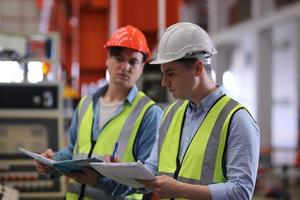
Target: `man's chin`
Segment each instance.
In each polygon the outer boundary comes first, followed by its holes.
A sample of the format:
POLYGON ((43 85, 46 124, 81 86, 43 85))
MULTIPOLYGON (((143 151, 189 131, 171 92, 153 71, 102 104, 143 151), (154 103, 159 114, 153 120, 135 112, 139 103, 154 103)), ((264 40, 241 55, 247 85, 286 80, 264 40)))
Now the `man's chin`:
POLYGON ((129 84, 129 80, 125 79, 119 79, 115 80, 116 85, 117 84, 124 85, 129 84))
POLYGON ((186 98, 185 97, 175 93, 171 92, 172 97, 179 100, 186 100, 186 98))
POLYGON ((115 83, 117 85, 128 88, 128 87, 132 87, 131 83, 128 81, 121 80, 123 81, 119 80, 116 80, 115 83))

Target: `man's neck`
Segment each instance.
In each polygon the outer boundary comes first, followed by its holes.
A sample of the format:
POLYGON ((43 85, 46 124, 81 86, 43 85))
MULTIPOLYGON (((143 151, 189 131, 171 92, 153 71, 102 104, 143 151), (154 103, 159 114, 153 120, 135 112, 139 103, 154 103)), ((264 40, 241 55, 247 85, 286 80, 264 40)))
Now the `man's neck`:
POLYGON ((216 84, 212 81, 210 80, 206 80, 209 81, 203 84, 200 84, 195 90, 194 94, 190 99, 194 104, 199 105, 202 100, 210 94, 217 89, 217 88, 216 84))
POLYGON ((131 88, 125 89, 127 88, 114 87, 116 86, 109 85, 107 90, 104 95, 103 98, 104 103, 117 103, 125 100, 129 93, 131 88))

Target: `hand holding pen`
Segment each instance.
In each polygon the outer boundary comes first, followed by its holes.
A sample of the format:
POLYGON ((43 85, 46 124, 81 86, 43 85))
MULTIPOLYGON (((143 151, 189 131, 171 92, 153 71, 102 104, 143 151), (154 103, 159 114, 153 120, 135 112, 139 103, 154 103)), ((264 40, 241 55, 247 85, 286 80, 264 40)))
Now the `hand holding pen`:
POLYGON ((105 155, 104 160, 107 162, 121 162, 120 158, 118 158, 116 157, 116 153, 118 149, 118 142, 116 142, 111 156, 109 155, 105 155))
POLYGON ((111 158, 111 161, 114 161, 116 152, 117 152, 118 146, 118 142, 116 142, 114 148, 111 158))

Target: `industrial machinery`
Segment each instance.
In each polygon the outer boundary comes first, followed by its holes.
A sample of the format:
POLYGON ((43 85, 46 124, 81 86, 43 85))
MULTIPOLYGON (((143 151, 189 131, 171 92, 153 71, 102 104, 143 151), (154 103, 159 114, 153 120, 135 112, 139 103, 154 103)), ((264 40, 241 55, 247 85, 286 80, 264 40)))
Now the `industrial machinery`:
POLYGON ((61 147, 64 140, 63 135, 63 120, 61 90, 61 86, 52 83, 38 84, 0 84, 0 149, 0 180, 6 185, 18 189, 20 193, 20 198, 31 199, 41 199, 41 197, 54 198, 62 197, 65 193, 65 185, 63 179, 49 179, 45 176, 40 175, 36 172, 33 160, 21 154, 17 148, 24 148, 36 152, 42 152, 51 147, 55 152, 61 147))
POLYGON ((37 153, 44 152, 46 149, 51 148, 56 151, 64 146, 64 126, 62 88, 61 69, 59 55, 59 36, 56 34, 46 35, 16 36, 18 35, 0 34, 0 47, 2 47, 0 54, 0 162, 0 180, 6 187, 18 190, 21 199, 63 199, 65 194, 65 180, 62 178, 51 179, 36 172, 34 161, 19 152, 18 148, 24 148, 37 153))

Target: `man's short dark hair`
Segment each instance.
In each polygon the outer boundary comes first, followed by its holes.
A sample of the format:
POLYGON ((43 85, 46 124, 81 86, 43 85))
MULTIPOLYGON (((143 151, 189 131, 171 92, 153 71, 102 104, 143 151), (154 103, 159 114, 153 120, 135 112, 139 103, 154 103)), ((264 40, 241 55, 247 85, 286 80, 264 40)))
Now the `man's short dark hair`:
MULTIPOLYGON (((113 46, 114 47, 110 47, 108 50, 109 55, 112 56, 119 56, 125 47, 121 47, 113 46)), ((145 62, 146 60, 146 55, 142 52, 138 51, 141 53, 142 53, 143 57, 143 60, 141 61, 145 62)))
MULTIPOLYGON (((188 68, 190 68, 200 59, 196 58, 183 58, 176 60, 176 61, 181 63, 188 68)), ((211 76, 212 69, 211 64, 204 64, 204 67, 209 76, 211 76)))

